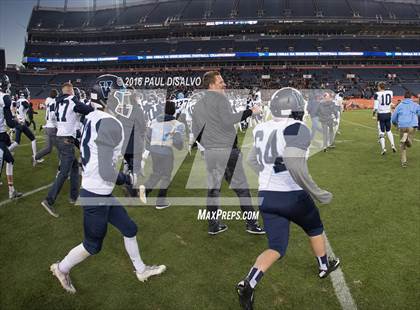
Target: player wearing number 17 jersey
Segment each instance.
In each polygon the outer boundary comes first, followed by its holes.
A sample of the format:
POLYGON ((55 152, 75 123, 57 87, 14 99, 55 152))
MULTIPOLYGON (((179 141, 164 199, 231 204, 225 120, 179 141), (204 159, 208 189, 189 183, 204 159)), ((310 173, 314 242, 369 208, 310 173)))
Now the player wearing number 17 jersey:
POLYGON ((263 217, 264 225, 268 239, 269 248, 259 255, 249 273, 244 280, 238 283, 237 288, 240 303, 243 309, 253 309, 254 289, 265 273, 276 261, 285 255, 288 244, 290 222, 293 222, 302 228, 309 237, 312 249, 316 257, 319 270, 318 277, 324 278, 338 267, 340 263, 339 259, 328 259, 326 251, 324 230, 319 212, 311 197, 312 196, 322 203, 330 203, 333 194, 319 188, 310 176, 307 166, 307 153, 311 139, 311 132, 302 121, 305 108, 305 102, 301 93, 295 89, 289 87, 278 90, 271 99, 270 108, 273 117, 271 121, 259 124, 254 129, 254 144, 249 157, 250 163, 259 176, 260 213, 263 217))
POLYGON ((381 82, 378 85, 378 91, 374 96, 374 107, 373 116, 377 115, 378 126, 379 134, 379 142, 381 146, 381 155, 386 155, 385 140, 385 132, 391 144, 391 147, 394 153, 396 152, 393 135, 391 131, 391 113, 393 94, 392 90, 385 90, 385 83, 381 82))
POLYGON ((86 116, 81 142, 82 163, 83 167, 82 178, 82 187, 80 193, 80 199, 83 209, 84 241, 70 251, 64 259, 57 263, 51 265, 50 269, 65 290, 70 293, 76 292, 68 274, 72 268, 89 257, 100 252, 107 230, 108 222, 117 228, 122 234, 126 250, 133 264, 137 278, 143 282, 151 276, 160 274, 166 270, 165 265, 155 266, 146 266, 140 256, 137 240, 137 227, 124 208, 112 194, 115 185, 135 184, 134 174, 129 175, 119 171, 117 164, 118 159, 122 156, 122 149, 124 138, 123 124, 115 117, 121 110, 132 109, 131 103, 113 106, 109 102, 108 97, 114 96, 116 92, 124 94, 125 88, 121 78, 111 75, 105 75, 98 78, 91 94, 91 101, 103 107, 103 111, 97 110, 86 116))

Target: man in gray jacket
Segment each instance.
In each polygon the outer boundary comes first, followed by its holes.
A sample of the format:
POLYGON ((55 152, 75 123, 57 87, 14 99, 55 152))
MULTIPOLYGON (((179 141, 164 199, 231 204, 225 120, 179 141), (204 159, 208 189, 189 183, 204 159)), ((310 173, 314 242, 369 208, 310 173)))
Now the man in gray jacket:
MULTIPOLYGON (((209 226, 208 233, 214 235, 227 230, 227 226, 221 222, 216 215, 220 204, 219 198, 221 185, 223 178, 228 182, 240 200, 240 204, 242 212, 254 212, 252 205, 251 196, 242 163, 242 155, 237 144, 237 135, 234 125, 246 119, 254 113, 260 113, 260 108, 257 106, 238 113, 233 113, 230 103, 224 93, 226 86, 222 77, 218 71, 210 71, 205 74, 203 78, 203 86, 207 89, 203 97, 196 104, 192 119, 192 130, 195 138, 205 149, 205 159, 207 168, 208 184, 208 189, 207 210, 212 215, 209 221, 209 226)), ((246 231, 253 234, 265 234, 264 230, 260 228, 256 220, 247 220, 246 231)))

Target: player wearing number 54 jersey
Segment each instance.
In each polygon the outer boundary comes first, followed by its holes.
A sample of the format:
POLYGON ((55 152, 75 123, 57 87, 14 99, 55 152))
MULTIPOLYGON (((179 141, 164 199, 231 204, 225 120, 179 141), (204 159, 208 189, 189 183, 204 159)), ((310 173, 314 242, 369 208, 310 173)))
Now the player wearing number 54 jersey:
POLYGON ((81 142, 82 163, 83 167, 80 200, 83 210, 84 241, 72 249, 63 260, 50 266, 50 270, 58 279, 65 290, 71 293, 77 292, 70 280, 69 273, 71 268, 80 263, 88 257, 100 252, 107 230, 108 222, 116 227, 123 236, 125 248, 134 266, 137 278, 143 282, 151 276, 160 274, 166 270, 166 266, 146 266, 140 256, 136 235, 137 227, 124 208, 112 194, 115 185, 131 184, 135 183, 134 174, 128 175, 118 171, 117 160, 122 156, 122 147, 124 139, 123 125, 115 116, 121 108, 130 108, 130 102, 125 107, 108 105, 108 96, 113 96, 117 90, 120 94, 126 90, 120 77, 107 75, 98 78, 91 95, 91 101, 102 106, 104 111, 96 110, 86 116, 81 142))
POLYGON ((392 90, 385 90, 385 83, 381 82, 378 85, 378 92, 374 96, 374 105, 373 118, 377 114, 378 127, 379 133, 379 142, 381 146, 381 155, 386 155, 385 140, 385 131, 391 144, 391 147, 394 153, 396 152, 393 135, 391 131, 391 113, 393 94, 392 90))
POLYGON ((302 121, 305 109, 305 102, 301 93, 294 88, 283 88, 274 93, 270 104, 270 108, 273 120, 257 125, 254 130, 254 145, 251 151, 249 159, 251 165, 259 175, 259 186, 260 210, 268 239, 269 248, 260 254, 251 270, 244 280, 238 283, 237 288, 240 303, 243 309, 253 309, 253 291, 265 272, 279 259, 285 255, 288 244, 290 222, 293 222, 302 228, 309 237, 312 249, 317 259, 319 271, 319 277, 323 278, 338 267, 341 262, 337 259, 328 259, 326 252, 324 229, 319 212, 311 197, 312 196, 322 203, 330 203, 333 194, 319 188, 309 174, 307 167, 307 153, 311 139, 311 132, 302 121))

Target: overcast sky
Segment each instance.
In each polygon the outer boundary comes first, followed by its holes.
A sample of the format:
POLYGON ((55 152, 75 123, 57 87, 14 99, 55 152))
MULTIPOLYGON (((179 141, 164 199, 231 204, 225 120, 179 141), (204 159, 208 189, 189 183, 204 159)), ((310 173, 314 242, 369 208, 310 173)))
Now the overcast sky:
MULTIPOLYGON (((5 49, 6 55, 6 64, 21 64, 26 36, 26 29, 31 15, 32 9, 37 3, 37 0, 0 0, 0 48, 5 49)), ((91 0, 69 0, 69 7, 82 7, 91 6, 93 1, 91 0)), ((64 7, 64 0, 41 0, 41 6, 64 7)), ((105 6, 121 4, 123 0, 97 0, 98 6, 105 6)), ((142 2, 137 0, 127 0, 127 4, 142 2)))

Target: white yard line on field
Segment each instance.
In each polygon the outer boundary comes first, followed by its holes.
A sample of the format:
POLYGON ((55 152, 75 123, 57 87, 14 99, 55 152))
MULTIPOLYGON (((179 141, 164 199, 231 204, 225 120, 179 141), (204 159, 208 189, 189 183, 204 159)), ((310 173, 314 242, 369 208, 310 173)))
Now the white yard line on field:
MULTIPOLYGON (((35 189, 31 191, 24 193, 22 197, 19 198, 14 200, 8 199, 4 200, 0 202, 0 207, 1 207, 13 201, 17 201, 22 198, 26 197, 43 190, 49 188, 52 184, 53 183, 46 185, 35 189)), ((6 187, 8 185, 1 185, 6 187)))
MULTIPOLYGON (((339 268, 330 274, 330 278, 334 288, 335 293, 340 304, 343 310, 356 310, 357 308, 346 282, 340 266, 339 268)), ((329 257, 335 257, 335 255, 327 237, 325 233, 327 252, 329 257)))
MULTIPOLYGON (((354 122, 346 120, 340 120, 342 121, 346 123, 347 123, 361 127, 370 129, 378 131, 378 128, 373 127, 369 126, 354 122)), ((397 137, 399 137, 399 135, 394 133, 393 135, 397 137)), ((412 139, 419 142, 420 142, 420 140, 418 139, 412 139)))

